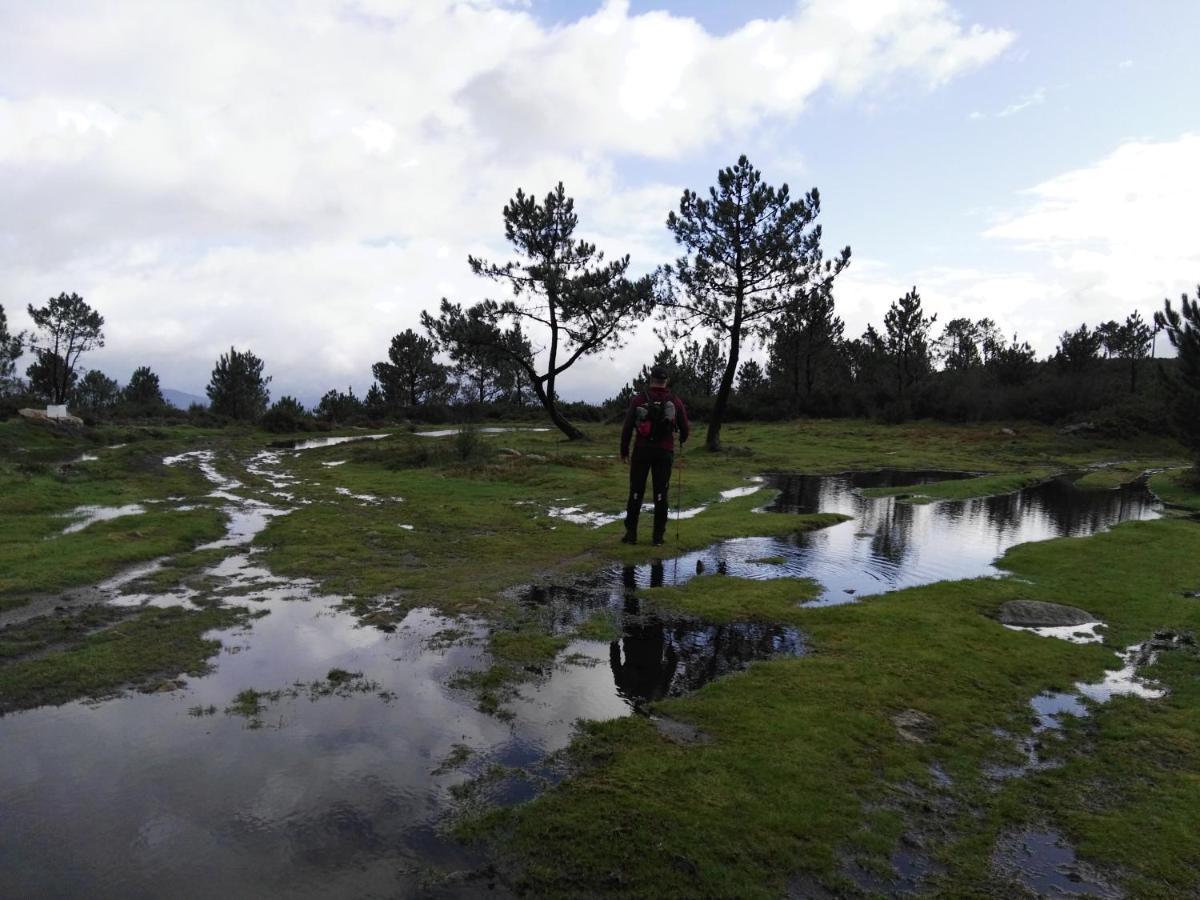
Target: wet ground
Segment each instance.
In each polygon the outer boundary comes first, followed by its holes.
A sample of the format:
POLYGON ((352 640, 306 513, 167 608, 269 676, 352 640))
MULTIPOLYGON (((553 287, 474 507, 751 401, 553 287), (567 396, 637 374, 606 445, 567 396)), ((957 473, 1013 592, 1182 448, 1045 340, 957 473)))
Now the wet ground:
MULTIPOLYGON (((746 578, 808 577, 818 581, 824 591, 811 605, 848 603, 861 596, 949 580, 999 575, 993 562, 1015 544, 1061 537, 1083 537, 1125 521, 1158 518, 1163 508, 1141 481, 1114 490, 1086 491, 1074 488, 1071 478, 1060 477, 1010 495, 926 504, 908 504, 893 497, 867 498, 860 493, 864 488, 893 487, 971 477, 967 474, 900 469, 830 475, 772 474, 762 484, 754 483, 725 493, 740 497, 766 487, 780 493, 763 511, 797 513, 835 512, 853 519, 832 527, 787 537, 752 537, 727 540, 706 548, 626 571, 615 567, 570 589, 559 589, 566 607, 574 608, 580 595, 602 593, 611 604, 633 583, 640 587, 683 584, 698 574, 723 574, 746 578)), ((669 524, 666 541, 668 549, 675 530, 669 524)))
POLYGON ((257 560, 251 541, 271 517, 290 513, 289 454, 336 438, 259 453, 246 468, 272 488, 255 496, 202 452, 171 458, 169 464, 198 466, 231 519, 227 536, 209 546, 230 552, 206 573, 215 588, 153 595, 137 588, 147 566, 101 586, 110 603, 169 605, 214 599, 264 612, 247 630, 218 634, 224 645, 209 675, 186 679, 183 690, 33 710, 0 719, 0 809, 4 810, 0 876, 5 895, 165 896, 194 894, 321 896, 488 893, 491 885, 480 860, 441 833, 449 812, 472 798, 498 802, 524 801, 560 775, 545 760, 568 743, 576 720, 627 716, 654 699, 686 692, 763 657, 805 652, 801 633, 771 625, 721 625, 657 618, 633 594, 642 586, 679 583, 703 570, 752 577, 809 576, 826 585, 825 603, 935 580, 993 573, 992 560, 1014 542, 1094 532, 1120 521, 1157 515, 1157 507, 1143 487, 1084 494, 1059 481, 1007 497, 919 506, 862 498, 857 488, 943 477, 940 473, 875 473, 835 476, 772 476, 769 483, 782 491, 772 510, 846 512, 855 521, 790 540, 746 538, 652 565, 612 569, 575 585, 533 588, 522 599, 556 631, 567 632, 599 610, 611 613, 621 635, 614 642, 574 641, 554 668, 522 686, 508 722, 477 711, 474 696, 450 686, 456 673, 484 667, 483 628, 417 609, 392 634, 365 627, 307 581, 277 578, 257 560))

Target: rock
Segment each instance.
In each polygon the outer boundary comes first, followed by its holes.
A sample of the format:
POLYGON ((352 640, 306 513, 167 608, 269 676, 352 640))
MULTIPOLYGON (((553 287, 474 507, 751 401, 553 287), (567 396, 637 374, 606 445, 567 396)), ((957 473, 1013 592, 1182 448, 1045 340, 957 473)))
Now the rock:
POLYGON ((1151 639, 1143 643, 1132 660, 1133 664, 1138 667, 1153 664, 1159 653, 1183 649, 1196 649, 1196 638, 1191 632, 1179 632, 1172 630, 1161 630, 1156 632, 1151 639))
POLYGON ((1016 436, 1016 432, 1011 428, 1005 427, 1000 429, 999 430, 998 434, 1005 436, 1016 436))
POLYGON ((655 716, 650 718, 651 722, 661 735, 674 743, 689 745, 699 745, 712 743, 713 737, 694 726, 687 723, 666 717, 655 716))
POLYGON ((547 457, 540 454, 530 453, 525 455, 525 459, 535 462, 541 462, 543 463, 548 461, 547 457))
POLYGON ((929 715, 916 709, 907 709, 892 715, 891 720, 902 739, 915 743, 925 743, 933 734, 936 730, 936 721, 929 715))
POLYGON ((498 450, 499 454, 515 458, 520 458, 523 454, 515 449, 505 447, 498 450))
POLYGON ((1059 434, 1064 435, 1069 435, 1084 432, 1094 432, 1098 429, 1094 423, 1088 422, 1083 422, 1065 426, 1059 430, 1059 434))
POLYGON ((71 429, 83 427, 84 423, 82 419, 72 415, 49 416, 45 410, 27 408, 17 411, 20 416, 32 422, 71 429))
POLYGON ((1029 600, 1006 601, 1000 608, 997 617, 1001 624, 1020 627, 1037 627, 1074 626, 1098 621, 1098 617, 1080 608, 1053 603, 1029 600))

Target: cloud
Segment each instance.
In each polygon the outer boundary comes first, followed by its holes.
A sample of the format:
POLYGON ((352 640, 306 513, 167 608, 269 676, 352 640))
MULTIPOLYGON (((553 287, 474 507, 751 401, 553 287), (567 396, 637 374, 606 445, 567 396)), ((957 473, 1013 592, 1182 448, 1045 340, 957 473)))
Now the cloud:
POLYGON ((1195 239, 1194 216, 1200 205, 1200 135, 1187 134, 1173 141, 1128 141, 1097 162, 1050 179, 1024 192, 1030 205, 984 232, 987 237, 1010 243, 1049 264, 1052 272, 1097 311, 1089 320, 1126 313, 1135 306, 1159 302, 1163 296, 1173 296, 1200 279, 1200 246, 1195 239))
POLYGON ((1043 104, 1046 100, 1046 91, 1044 87, 1038 87, 1034 91, 1020 99, 1009 104, 991 116, 979 110, 974 110, 968 114, 968 118, 973 121, 982 120, 992 117, 997 118, 1006 118, 1017 114, 1031 107, 1043 104))
MULTIPOLYGON (((505 255, 499 211, 518 184, 542 194, 561 178, 578 201, 584 231, 611 253, 629 253, 643 270, 674 253, 662 223, 683 185, 628 179, 628 160, 693 161, 724 137, 750 134, 800 115, 819 92, 850 99, 904 83, 926 91, 989 62, 1011 44, 1011 32, 964 24, 943 0, 811 0, 780 19, 750 21, 727 34, 715 35, 691 18, 662 11, 632 14, 627 2, 610 0, 590 15, 562 26, 545 26, 521 2, 315 2, 294 7, 224 1, 180 6, 150 2, 91 4, 65 1, 8 5, 0 16, 0 295, 10 313, 66 289, 81 293, 108 317, 108 346, 86 361, 121 377, 143 362, 161 372, 165 385, 199 392, 217 353, 234 343, 266 358, 277 391, 312 396, 335 384, 363 387, 390 334, 415 323, 444 293, 468 301, 489 290, 466 272, 467 252, 505 255)), ((632 364, 599 360, 563 391, 601 397, 616 386, 583 386, 632 364)))

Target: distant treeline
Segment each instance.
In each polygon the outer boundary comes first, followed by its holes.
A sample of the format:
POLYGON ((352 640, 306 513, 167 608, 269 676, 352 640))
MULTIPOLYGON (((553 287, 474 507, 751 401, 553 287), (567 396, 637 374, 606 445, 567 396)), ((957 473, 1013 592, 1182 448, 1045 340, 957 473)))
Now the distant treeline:
POLYGON ((827 259, 823 254, 818 190, 794 198, 787 185, 769 186, 743 155, 704 195, 687 190, 665 224, 682 251, 675 262, 639 279, 628 278, 629 258, 609 259, 594 245, 575 237, 579 215, 561 183, 541 201, 519 190, 503 210, 504 230, 515 256, 499 263, 469 256, 472 272, 501 286, 509 297, 465 306, 443 298, 436 311, 421 314, 421 333, 410 328, 394 336, 370 370, 375 381, 363 396, 331 388, 312 410, 286 395, 271 403, 265 363, 251 351, 232 348, 216 360, 206 392, 211 403, 178 412, 164 402, 155 372, 141 366, 123 387, 103 373, 81 369, 81 356, 104 342, 103 317, 79 296, 65 293, 29 311, 36 332, 12 335, 0 306, 0 413, 34 402, 69 403, 86 418, 165 418, 207 423, 256 422, 271 430, 287 431, 402 420, 441 422, 491 417, 545 416, 570 439, 584 437, 576 422, 617 419, 646 379, 650 366, 603 404, 565 403, 559 398, 559 381, 579 359, 616 350, 639 324, 656 320, 662 347, 654 362, 669 370, 674 388, 706 426, 705 444, 719 451, 721 425, 730 418, 871 417, 893 422, 915 417, 959 421, 1032 419, 1048 423, 1073 422, 1116 433, 1173 431, 1200 452, 1200 288, 1177 309, 1168 301, 1147 320, 1135 309, 1124 320, 1074 325, 1063 332, 1053 355, 1044 359, 992 319, 939 321, 925 310, 916 287, 898 299, 860 337, 848 337, 835 305, 835 280, 850 262, 849 246, 827 259), (1152 361, 1161 332, 1178 358, 1152 361), (27 348, 35 357, 21 379, 15 362, 27 348), (746 358, 751 345, 765 349, 760 359, 746 358))

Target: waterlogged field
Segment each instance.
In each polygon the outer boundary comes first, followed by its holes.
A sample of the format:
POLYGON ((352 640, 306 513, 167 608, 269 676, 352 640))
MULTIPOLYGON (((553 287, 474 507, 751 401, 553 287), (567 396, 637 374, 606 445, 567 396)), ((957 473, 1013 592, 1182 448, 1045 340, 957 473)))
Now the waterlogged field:
POLYGON ((677 469, 667 546, 630 545, 617 543, 626 486, 614 428, 593 427, 590 441, 571 445, 528 425, 477 431, 385 429, 287 441, 261 433, 135 428, 67 435, 15 422, 0 424, 0 797, 9 824, 0 840, 0 881, 7 895, 237 894, 742 896, 1053 895, 1176 897, 1200 893, 1200 659, 1192 636, 1200 625, 1200 498, 1173 443, 1059 435, 1048 429, 816 422, 727 427, 725 453, 686 452, 677 469))

